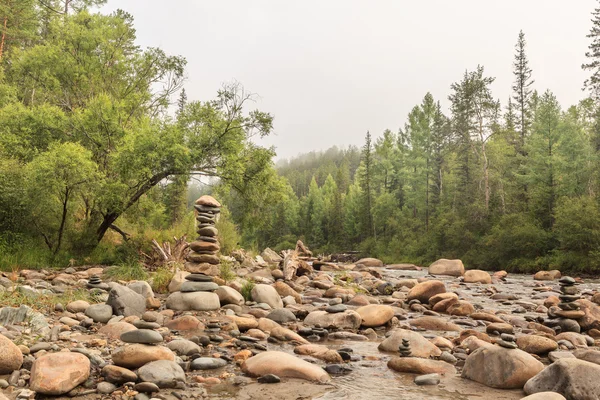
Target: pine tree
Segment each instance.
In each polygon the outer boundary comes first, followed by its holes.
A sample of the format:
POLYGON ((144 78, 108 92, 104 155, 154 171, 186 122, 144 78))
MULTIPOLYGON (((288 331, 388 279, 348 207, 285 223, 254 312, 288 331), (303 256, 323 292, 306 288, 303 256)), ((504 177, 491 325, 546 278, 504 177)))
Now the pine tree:
POLYGON ((586 37, 592 40, 585 55, 588 58, 589 62, 582 65, 583 69, 591 72, 591 76, 585 80, 584 87, 589 91, 591 95, 596 101, 600 101, 600 6, 592 11, 592 27, 589 33, 586 37))
POLYGON ((187 103, 187 95, 185 89, 186 88, 182 88, 177 104, 178 110, 177 108, 177 113, 180 114, 183 112, 185 107, 187 103))
POLYGON ((372 214, 373 198, 373 190, 372 186, 373 176, 373 147, 370 132, 367 132, 361 155, 361 165, 362 169, 359 178, 359 182, 363 195, 363 209, 362 214, 364 217, 362 223, 363 232, 367 237, 371 237, 373 233, 373 218, 372 214))
POLYGON ((525 143, 531 124, 531 108, 530 104, 532 93, 531 85, 535 82, 531 79, 532 73, 525 50, 526 46, 526 42, 524 32, 520 31, 517 43, 515 47, 516 49, 515 60, 513 64, 514 68, 513 73, 515 77, 515 81, 512 88, 514 92, 513 98, 516 106, 518 115, 516 127, 520 133, 519 152, 523 154, 525 143))

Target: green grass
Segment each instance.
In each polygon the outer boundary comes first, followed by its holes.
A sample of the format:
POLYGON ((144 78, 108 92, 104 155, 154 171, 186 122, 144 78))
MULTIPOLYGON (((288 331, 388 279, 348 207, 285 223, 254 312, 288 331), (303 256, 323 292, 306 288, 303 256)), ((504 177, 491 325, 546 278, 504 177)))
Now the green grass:
POLYGON ((252 297, 251 293, 253 288, 255 287, 255 283, 253 281, 249 280, 242 286, 241 291, 241 293, 245 300, 247 301, 251 301, 252 297))
POLYGON ((222 260, 220 266, 220 277, 226 282, 230 282, 234 280, 237 276, 233 269, 232 263, 228 261, 224 260, 222 260))
POLYGON ((100 302, 100 298, 96 294, 96 292, 83 289, 76 289, 68 290, 61 294, 28 294, 18 289, 11 292, 7 291, 0 292, 0 303, 2 306, 17 307, 24 305, 28 306, 35 310, 46 314, 52 312, 56 304, 60 303, 65 306, 72 301, 81 300, 85 300, 91 304, 100 302))
POLYGON ((113 280, 121 280, 125 281, 140 280, 147 280, 149 277, 149 275, 142 264, 136 260, 132 260, 117 266, 110 267, 104 270, 104 276, 113 280))
POLYGON ((168 293, 168 286, 174 276, 174 272, 170 269, 166 267, 160 267, 152 274, 151 279, 151 287, 155 293, 168 293))

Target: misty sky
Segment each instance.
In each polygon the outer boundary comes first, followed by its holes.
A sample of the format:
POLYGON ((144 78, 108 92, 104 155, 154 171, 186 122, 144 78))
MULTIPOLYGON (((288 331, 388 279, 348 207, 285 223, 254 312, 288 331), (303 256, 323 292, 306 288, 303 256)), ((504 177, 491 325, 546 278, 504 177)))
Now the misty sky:
POLYGON ((248 90, 261 95, 256 107, 275 115, 275 135, 264 142, 276 146, 279 157, 289 157, 301 152, 326 149, 332 146, 361 145, 367 130, 377 137, 386 128, 396 131, 403 126, 409 111, 429 91, 447 107, 451 83, 460 80, 465 69, 474 70, 479 63, 486 68, 486 75, 496 77, 492 93, 505 105, 511 91, 514 48, 520 28, 524 30, 528 43, 528 53, 537 91, 552 89, 564 108, 583 99, 582 84, 587 74, 580 69, 588 43, 591 13, 598 3, 593 0, 561 1, 557 0, 505 0, 497 2, 477 0, 361 0, 307 0, 299 1, 265 0, 208 1, 200 0, 109 0, 103 11, 120 8, 134 15, 139 45, 160 47, 168 53, 182 55, 188 60, 186 89, 189 100, 210 100, 223 82, 238 80, 248 90))

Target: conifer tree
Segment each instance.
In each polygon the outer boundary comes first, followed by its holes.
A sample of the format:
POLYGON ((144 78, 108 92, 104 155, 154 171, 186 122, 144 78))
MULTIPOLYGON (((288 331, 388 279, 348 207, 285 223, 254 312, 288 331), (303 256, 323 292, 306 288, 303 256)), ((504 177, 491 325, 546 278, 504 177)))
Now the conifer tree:
POLYGON ((514 68, 513 73, 515 77, 515 81, 512 88, 514 92, 513 97, 518 114, 516 126, 520 135, 519 145, 518 149, 520 153, 524 152, 525 141, 531 125, 531 108, 530 104, 532 93, 531 85, 535 82, 532 78, 532 70, 529 66, 528 59, 526 53, 526 42, 524 32, 520 31, 517 43, 515 47, 516 49, 515 59, 513 65, 514 68))

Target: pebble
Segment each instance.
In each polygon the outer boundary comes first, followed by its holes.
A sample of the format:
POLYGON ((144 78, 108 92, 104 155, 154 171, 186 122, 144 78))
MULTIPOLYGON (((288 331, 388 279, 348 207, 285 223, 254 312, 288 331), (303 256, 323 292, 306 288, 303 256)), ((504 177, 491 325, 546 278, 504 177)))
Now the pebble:
POLYGON ((343 304, 335 304, 337 305, 332 305, 325 308, 325 311, 329 313, 339 313, 343 312, 347 310, 347 306, 343 304))
POLYGON ((97 386, 97 391, 102 394, 110 394, 116 390, 117 386, 109 382, 99 382, 97 386))
POLYGON ((422 375, 415 377, 414 382, 415 384, 420 385, 438 385, 440 382, 440 375, 436 373, 431 374, 422 375))
POLYGON ((158 343, 163 342, 163 338, 161 334, 156 331, 147 329, 137 329, 121 334, 120 340, 127 343, 150 344, 158 343))
POLYGON ((193 360, 191 364, 191 369, 196 370, 206 370, 215 369, 223 367, 227 365, 227 361, 217 358, 201 357, 193 360))

